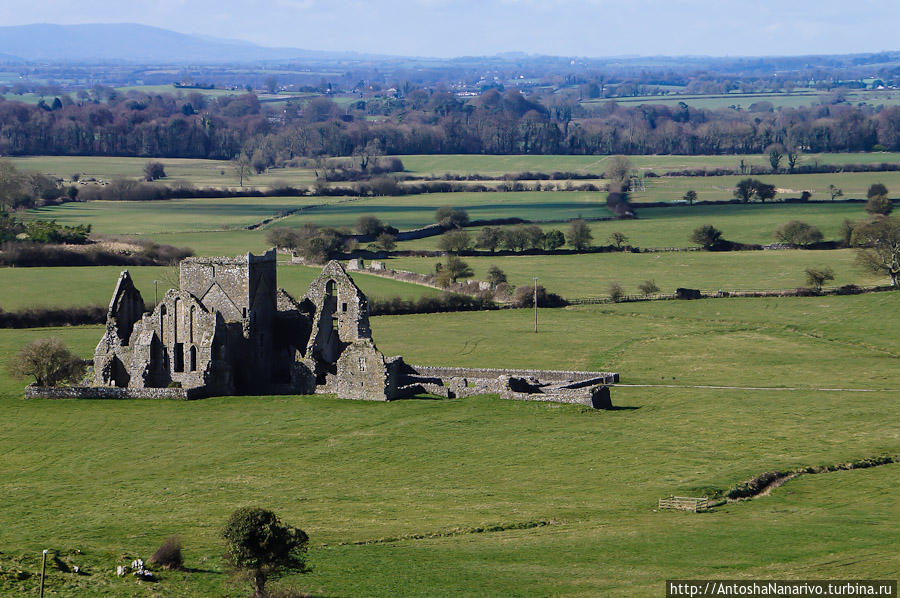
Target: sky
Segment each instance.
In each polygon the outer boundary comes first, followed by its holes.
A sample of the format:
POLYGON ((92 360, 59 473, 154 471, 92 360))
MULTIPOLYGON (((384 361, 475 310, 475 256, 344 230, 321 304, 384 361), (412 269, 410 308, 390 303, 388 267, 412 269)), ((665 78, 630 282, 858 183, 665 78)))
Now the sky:
POLYGON ((40 0, 0 0, 0 24, 9 25, 36 23, 141 23, 186 33, 245 40, 262 45, 333 51, 352 51, 396 55, 447 57, 519 52, 565 56, 672 55, 755 56, 766 55, 839 54, 899 49, 894 35, 900 20, 900 0, 569 0, 255 0, 152 0, 143 3, 132 0, 40 0))

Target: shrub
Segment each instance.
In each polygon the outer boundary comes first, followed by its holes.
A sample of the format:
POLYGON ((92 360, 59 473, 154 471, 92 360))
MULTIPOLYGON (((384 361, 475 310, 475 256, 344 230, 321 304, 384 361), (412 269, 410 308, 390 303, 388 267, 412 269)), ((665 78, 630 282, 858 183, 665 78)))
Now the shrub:
POLYGON ((815 244, 822 241, 823 235, 817 227, 797 220, 792 220, 776 228, 774 235, 779 242, 797 246, 806 246, 815 244))
POLYGON ((412 300, 396 297, 389 299, 370 299, 370 315, 394 315, 487 310, 497 309, 497 306, 490 297, 479 297, 475 298, 465 295, 453 293, 444 293, 436 297, 430 296, 424 296, 416 300, 412 300))
POLYGON ((639 289, 643 295, 648 296, 659 292, 660 290, 655 281, 651 279, 652 280, 646 280, 638 285, 639 289))
POLYGON ((718 246, 722 241, 722 232, 711 225, 707 224, 696 228, 692 233, 689 240, 693 243, 699 245, 704 249, 710 250, 718 246))
POLYGON ((807 284, 812 288, 818 291, 822 288, 825 282, 835 280, 835 275, 833 271, 830 267, 808 267, 805 270, 807 284))
MULTIPOLYGON (((520 286, 515 289, 511 302, 514 307, 525 308, 534 306, 534 286, 520 286)), ((537 285, 537 297, 538 307, 561 307, 567 305, 566 301, 558 295, 553 293, 548 293, 543 285, 537 285)))
POLYGON ((445 206, 438 209, 435 214, 435 221, 443 226, 447 228, 458 228, 466 226, 470 221, 468 213, 463 209, 445 206))
POLYGON ((628 241, 628 237, 623 233, 617 231, 610 234, 609 239, 611 243, 614 247, 618 249, 622 249, 628 241))
POLYGON ((151 161, 146 163, 143 169, 145 180, 149 182, 157 180, 166 177, 164 166, 161 162, 155 161, 151 161))
POLYGON ((377 247, 382 250, 387 252, 391 251, 396 248, 396 237, 393 235, 385 232, 380 234, 377 238, 375 242, 377 247))
POLYGON ((613 281, 608 287, 607 292, 613 302, 618 302, 622 300, 625 296, 625 292, 623 287, 619 282, 613 281))
POLYGON ((496 286, 502 283, 507 283, 507 276, 498 266, 492 265, 488 271, 488 281, 492 286, 496 286))
POLYGON ((181 569, 183 566, 182 546, 180 538, 176 536, 169 536, 164 542, 150 558, 148 562, 164 569, 173 570, 181 569))
POLYGON ((8 365, 9 373, 14 377, 20 379, 32 376, 36 385, 42 387, 47 386, 51 387, 67 382, 76 382, 83 376, 86 370, 85 362, 66 347, 58 338, 48 337, 33 341, 24 346, 12 359, 8 365))
POLYGON ((303 530, 282 524, 275 514, 265 509, 253 507, 244 507, 236 510, 229 518, 222 533, 226 543, 225 559, 229 566, 237 572, 245 573, 253 583, 255 598, 262 598, 265 594, 265 585, 267 581, 291 571, 307 572, 305 558, 309 537, 303 530))
POLYGON ((380 219, 372 215, 363 215, 358 218, 356 224, 356 230, 361 235, 372 236, 376 236, 385 231, 385 225, 380 219))
POLYGON ((545 249, 552 251, 562 247, 566 242, 564 233, 557 229, 552 229, 543 236, 543 245, 545 249))
POLYGON ((447 256, 446 264, 438 263, 435 267, 440 279, 442 275, 449 277, 450 281, 454 283, 460 278, 466 278, 472 276, 473 272, 468 263, 453 255, 447 256))
POLYGON ((891 213, 893 208, 892 202, 887 195, 877 195, 868 199, 865 205, 865 209, 869 214, 876 215, 887 215, 891 213))

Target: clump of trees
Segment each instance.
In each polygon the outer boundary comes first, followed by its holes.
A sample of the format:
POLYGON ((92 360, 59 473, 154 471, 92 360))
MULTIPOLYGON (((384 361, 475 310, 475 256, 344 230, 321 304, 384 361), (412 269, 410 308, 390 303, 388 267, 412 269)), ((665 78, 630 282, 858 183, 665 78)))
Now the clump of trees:
POLYGON ((306 559, 309 537, 303 530, 282 523, 276 515, 268 510, 255 507, 243 507, 234 511, 227 521, 222 533, 226 543, 225 561, 234 572, 249 579, 253 587, 254 598, 264 598, 266 594, 266 585, 268 581, 290 572, 308 572, 306 559))
POLYGON ((583 219, 576 219, 571 222, 566 237, 567 243, 577 250, 581 251, 589 247, 593 237, 590 227, 583 219))
POLYGON ((450 254, 444 262, 437 262, 435 265, 436 280, 439 286, 446 288, 452 283, 456 283, 461 278, 467 278, 473 276, 473 271, 469 264, 458 257, 450 254))
POLYGON ((867 200, 865 208, 868 213, 874 215, 887 215, 891 213, 893 206, 888 194, 888 190, 884 184, 876 183, 871 185, 867 191, 867 200))
POLYGON ((472 246, 472 238, 469 232, 463 229, 455 229, 445 232, 438 241, 438 247, 443 251, 450 252, 458 254, 467 250, 472 246))
POLYGON ((307 223, 298 229, 280 228, 268 229, 266 236, 267 242, 275 247, 292 251, 312 263, 322 263, 339 256, 348 249, 348 232, 330 227, 320 227, 311 223, 307 223))
MULTIPOLYGON (((515 288, 510 304, 515 307, 522 308, 527 308, 534 307, 534 302, 535 286, 523 285, 515 288)), ((537 307, 561 307, 568 304, 562 297, 557 294, 548 292, 543 285, 537 285, 537 307)))
POLYGON ((59 181, 40 173, 21 173, 10 160, 0 159, 0 211, 12 211, 31 208, 53 202, 68 201, 78 195, 78 189, 74 187, 64 188, 59 181))
POLYGON ((744 203, 748 203, 752 199, 756 199, 763 203, 774 198, 776 194, 776 189, 774 185, 768 184, 754 178, 746 178, 739 181, 734 190, 734 197, 744 203))
POLYGON ((816 244, 823 240, 823 235, 819 228, 804 222, 797 220, 792 220, 776 228, 774 236, 777 241, 790 245, 804 247, 816 244))
POLYGON ((57 337, 49 337, 35 340, 22 347, 8 363, 8 373, 16 379, 33 378, 35 385, 41 387, 52 387, 69 382, 74 383, 79 381, 84 376, 86 369, 86 362, 70 351, 57 337))
POLYGON ((144 180, 150 182, 166 177, 164 164, 158 161, 148 161, 143 168, 144 180))
POLYGON ((438 208, 435 214, 435 221, 442 226, 446 228, 461 228, 467 225, 470 221, 468 213, 464 209, 447 206, 438 208))
POLYGON ((699 245, 706 250, 714 250, 721 247, 725 242, 722 236, 722 231, 709 224, 706 224, 696 228, 689 237, 690 242, 699 245))

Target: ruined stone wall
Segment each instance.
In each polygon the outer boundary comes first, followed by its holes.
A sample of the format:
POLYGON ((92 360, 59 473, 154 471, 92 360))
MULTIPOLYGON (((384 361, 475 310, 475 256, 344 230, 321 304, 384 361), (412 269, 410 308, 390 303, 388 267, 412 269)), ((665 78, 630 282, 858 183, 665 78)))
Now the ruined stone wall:
POLYGON ((610 384, 617 383, 619 379, 617 373, 553 370, 517 369, 495 368, 474 368, 442 367, 409 365, 421 375, 439 378, 453 377, 477 379, 494 379, 502 376, 515 377, 532 377, 547 381, 571 381, 575 382, 588 381, 595 381, 594 383, 610 384))
POLYGON ((120 400, 141 399, 164 400, 191 400, 203 398, 209 395, 202 389, 158 388, 135 389, 129 388, 72 386, 60 387, 38 387, 30 384, 25 391, 26 398, 31 399, 39 398, 48 399, 103 399, 120 400))

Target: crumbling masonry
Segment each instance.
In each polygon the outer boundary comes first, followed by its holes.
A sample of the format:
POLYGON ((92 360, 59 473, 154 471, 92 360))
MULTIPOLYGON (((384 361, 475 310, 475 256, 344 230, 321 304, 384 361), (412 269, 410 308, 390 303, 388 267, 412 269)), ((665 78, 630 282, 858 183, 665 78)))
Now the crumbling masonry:
POLYGON ((417 367, 404 363, 401 357, 386 358, 375 346, 369 324, 368 301, 338 261, 330 261, 299 301, 277 287, 275 250, 260 256, 249 254, 233 258, 188 258, 180 264, 179 288, 169 290, 151 313, 145 313, 144 303, 127 270, 120 275, 109 308, 105 333, 95 351, 92 386, 63 389, 28 388, 27 396, 121 398, 199 398, 207 395, 332 393, 342 398, 383 401, 426 394, 453 398, 496 392, 505 398, 579 403, 599 408, 610 408, 608 384, 618 381, 615 373, 417 367))

